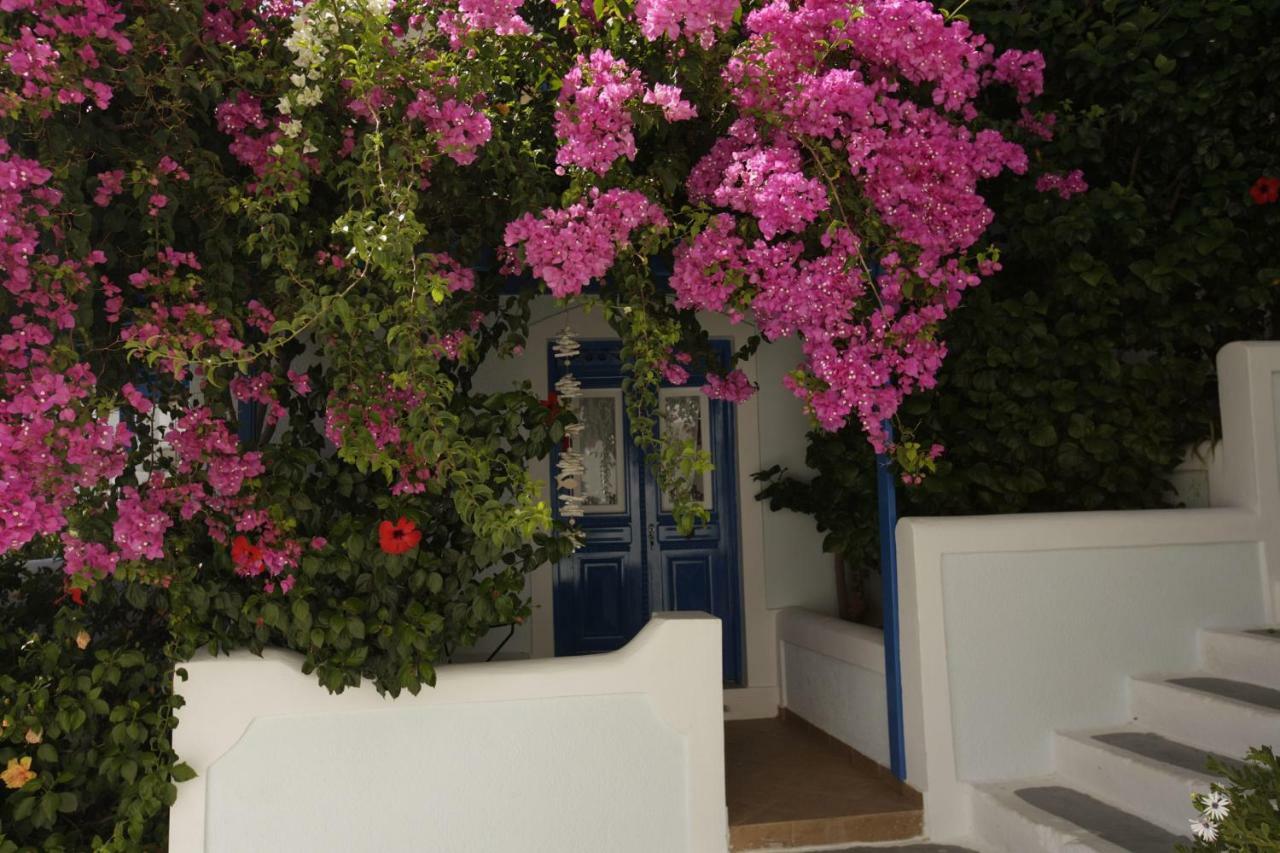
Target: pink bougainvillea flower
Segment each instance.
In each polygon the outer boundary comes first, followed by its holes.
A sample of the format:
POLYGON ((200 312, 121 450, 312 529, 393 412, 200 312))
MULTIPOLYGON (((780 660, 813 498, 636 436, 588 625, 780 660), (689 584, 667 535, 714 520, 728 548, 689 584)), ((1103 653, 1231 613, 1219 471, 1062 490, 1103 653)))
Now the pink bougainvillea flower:
POLYGON ((742 370, 734 370, 722 377, 710 373, 706 378, 706 383, 702 388, 702 393, 712 400, 723 400, 738 403, 746 401, 754 395, 756 388, 750 381, 742 370))
POLYGON ((1087 191, 1088 185, 1081 170, 1077 169, 1064 174, 1047 173, 1037 178, 1036 189, 1041 192, 1056 192, 1064 200, 1087 191))
POLYGON ((393 555, 403 554, 418 545, 421 539, 421 533, 414 522, 402 516, 399 520, 394 523, 388 520, 382 521, 379 526, 379 540, 381 549, 386 553, 393 555))

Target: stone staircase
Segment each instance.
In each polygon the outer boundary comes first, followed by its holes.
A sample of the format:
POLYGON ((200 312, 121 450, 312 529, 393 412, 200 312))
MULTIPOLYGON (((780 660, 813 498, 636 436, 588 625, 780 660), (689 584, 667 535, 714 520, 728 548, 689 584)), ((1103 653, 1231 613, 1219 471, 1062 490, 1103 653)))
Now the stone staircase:
POLYGON ((979 850, 1006 853, 1034 853, 1056 851, 1111 853, 1171 853, 1175 844, 1190 842, 1189 821, 1196 813, 1189 798, 1194 791, 1207 791, 1214 779, 1205 768, 1206 755, 1213 754, 1228 763, 1240 760, 1250 746, 1280 745, 1280 632, 1203 630, 1199 634, 1200 672, 1148 675, 1130 680, 1131 720, 1127 725, 1100 730, 1061 732, 1054 734, 1054 773, 1048 777, 974 785, 973 826, 979 850))

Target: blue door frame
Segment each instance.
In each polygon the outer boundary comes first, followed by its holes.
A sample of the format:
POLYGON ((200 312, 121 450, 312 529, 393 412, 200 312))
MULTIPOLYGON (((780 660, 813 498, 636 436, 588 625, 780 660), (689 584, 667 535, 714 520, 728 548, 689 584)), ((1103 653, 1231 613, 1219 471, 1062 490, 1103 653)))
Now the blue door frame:
MULTIPOLYGON (((707 401, 706 416, 714 467, 711 477, 711 519, 689 537, 680 535, 670 513, 663 511, 656 481, 640 450, 632 443, 624 405, 621 416, 623 504, 614 510, 589 512, 576 522, 587 536, 583 548, 554 567, 554 614, 556 655, 570 655, 609 651, 625 645, 644 625, 652 612, 663 610, 696 610, 709 612, 721 619, 723 630, 723 669, 725 684, 743 684, 740 551, 736 451, 736 413, 734 403, 707 401)), ((581 342, 581 353, 567 369, 548 349, 550 386, 565 372, 571 372, 586 391, 620 388, 623 373, 618 340, 589 340, 581 342)), ((697 388, 704 376, 692 372, 685 386, 664 384, 664 388, 697 388)), ((731 352, 728 341, 714 341, 717 354, 727 361, 731 352)), ((553 494, 553 514, 560 519, 558 495, 553 494)), ((553 471, 559 457, 558 447, 552 454, 553 471)))

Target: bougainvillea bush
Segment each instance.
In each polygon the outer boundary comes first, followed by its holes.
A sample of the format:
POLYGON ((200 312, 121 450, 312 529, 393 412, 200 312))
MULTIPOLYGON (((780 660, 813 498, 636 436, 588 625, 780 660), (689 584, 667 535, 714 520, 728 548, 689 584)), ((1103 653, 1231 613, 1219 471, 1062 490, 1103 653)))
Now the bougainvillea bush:
MULTIPOLYGON (((1091 189, 1066 200, 1056 191, 1038 192, 1032 182, 1000 179, 984 192, 997 215, 988 237, 1000 247, 1002 268, 941 329, 952 350, 933 390, 910 398, 898 414, 920 432, 941 435, 949 450, 921 488, 901 490, 899 509, 904 516, 1149 508, 1170 505, 1169 474, 1195 446, 1220 438, 1215 356, 1230 341, 1272 339, 1280 335, 1280 4, 1275 0, 1073 2, 1069 0, 974 0, 963 8, 973 26, 1001 42, 1034 45, 1046 55, 1045 99, 1056 106, 1051 139, 1026 146, 1033 163, 1061 162, 1082 170, 1091 189)), ((810 481, 782 477, 767 491, 775 506, 809 513, 828 534, 827 545, 861 568, 878 565, 874 456, 857 431, 811 434, 808 464, 820 474, 810 481)))
MULTIPOLYGON (((0 846, 141 847, 163 837, 163 809, 184 772, 164 745, 174 703, 160 674, 200 648, 290 646, 332 691, 368 678, 392 694, 433 682, 435 664, 493 627, 525 618, 524 573, 572 548, 573 536, 554 524, 526 463, 549 452, 571 417, 525 388, 484 395, 471 386, 480 361, 520 353, 532 298, 540 293, 599 306, 625 342, 631 422, 676 494, 689 454, 660 447, 652 432, 657 387, 695 361, 711 370, 708 395, 742 401, 755 390, 735 364, 712 363, 698 310, 755 324, 761 341, 799 335, 805 357, 786 382, 824 430, 856 424, 875 448, 894 450, 909 481, 928 473, 938 453, 902 425, 892 449, 883 428, 910 394, 932 385, 947 348, 936 330, 999 261, 981 242, 993 215, 979 191, 982 180, 1029 171, 1020 138, 1046 133, 1038 53, 997 49, 958 18, 913 0, 733 2, 440 0, 223 0, 172 4, 94 0, 0 1, 0 301, 0 554, 58 558, 57 596, 14 582, 5 628, 28 639, 5 647, 23 661, 5 687, 0 758, 6 769, 0 846)), ((1055 193, 1078 191, 1079 175, 1038 176, 1055 193)), ((677 500, 685 529, 699 521, 699 505, 677 500)))

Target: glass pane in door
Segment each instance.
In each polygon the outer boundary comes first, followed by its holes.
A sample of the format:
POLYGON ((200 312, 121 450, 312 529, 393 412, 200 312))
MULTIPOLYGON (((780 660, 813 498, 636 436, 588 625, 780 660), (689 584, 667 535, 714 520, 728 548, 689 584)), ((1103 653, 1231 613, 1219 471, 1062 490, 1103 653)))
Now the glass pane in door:
MULTIPOLYGON (((707 397, 696 390, 676 390, 664 389, 660 394, 660 430, 664 438, 680 442, 691 441, 698 451, 709 449, 707 397)), ((692 493, 694 500, 711 509, 710 472, 693 476, 692 493)), ((672 502, 665 490, 662 496, 662 511, 671 512, 672 502)))
POLYGON ((575 444, 582 456, 584 471, 582 482, 585 510, 589 512, 602 512, 619 511, 623 508, 622 492, 623 480, 621 453, 621 397, 618 391, 607 390, 602 392, 585 391, 580 399, 578 416, 584 427, 575 444))

